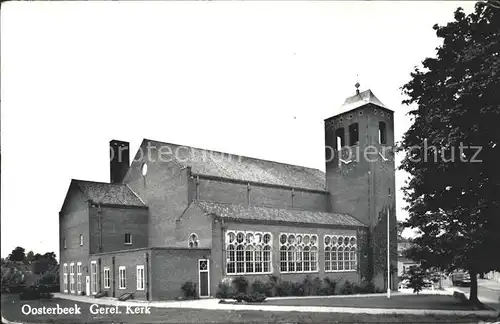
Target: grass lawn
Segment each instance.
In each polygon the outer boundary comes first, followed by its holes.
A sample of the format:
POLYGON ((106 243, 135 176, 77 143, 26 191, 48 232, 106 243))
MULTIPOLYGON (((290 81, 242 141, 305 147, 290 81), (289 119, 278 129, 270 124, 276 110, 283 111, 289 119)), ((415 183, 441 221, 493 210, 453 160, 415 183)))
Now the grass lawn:
POLYGON ((264 304, 269 305, 304 306, 318 306, 341 307, 381 308, 408 309, 444 310, 472 310, 473 308, 469 305, 461 302, 451 296, 443 295, 394 295, 389 299, 385 296, 359 297, 337 298, 286 299, 276 300, 267 300, 264 304))
POLYGON ((90 304, 82 303, 61 299, 26 301, 20 301, 18 295, 8 295, 2 295, 1 304, 2 315, 8 320, 13 321, 33 323, 62 323, 66 324, 93 323, 224 323, 307 323, 315 324, 322 323, 457 323, 476 323, 482 319, 474 317, 442 316, 385 315, 344 314, 314 313, 282 312, 204 310, 151 308, 151 315, 138 315, 126 314, 126 307, 120 307, 121 315, 92 315, 89 310, 90 304), (21 311, 22 305, 29 305, 34 308, 39 307, 55 307, 58 303, 60 307, 70 307, 76 304, 81 308, 82 315, 24 315, 21 311))

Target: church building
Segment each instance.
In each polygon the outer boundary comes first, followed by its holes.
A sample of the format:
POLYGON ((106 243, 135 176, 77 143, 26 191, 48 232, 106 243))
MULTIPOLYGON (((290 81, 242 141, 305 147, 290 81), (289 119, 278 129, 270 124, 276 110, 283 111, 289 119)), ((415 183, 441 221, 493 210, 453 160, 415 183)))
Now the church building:
POLYGON ((240 276, 265 282, 270 275, 289 281, 299 282, 308 276, 360 283, 365 280, 373 282, 377 288, 385 290, 389 281, 391 289, 397 289, 396 211, 395 206, 394 114, 369 90, 357 91, 324 122, 326 171, 145 139, 130 164, 129 143, 115 140, 110 142, 110 183, 72 179, 59 215, 61 292, 69 294, 103 295, 118 297, 131 292, 134 299, 151 300, 173 299, 183 295, 181 287, 184 282, 195 282, 199 297, 214 297, 219 283, 240 276), (387 279, 387 230, 390 234, 391 276, 387 279))

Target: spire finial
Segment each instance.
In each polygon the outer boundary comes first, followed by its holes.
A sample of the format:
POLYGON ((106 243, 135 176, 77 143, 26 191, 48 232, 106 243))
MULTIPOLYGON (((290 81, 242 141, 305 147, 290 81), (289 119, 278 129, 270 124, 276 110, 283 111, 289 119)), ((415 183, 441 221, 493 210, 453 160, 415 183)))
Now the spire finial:
POLYGON ((355 85, 356 89, 356 94, 359 94, 360 93, 359 90, 360 85, 358 79, 359 75, 357 73, 356 77, 357 81, 355 85))

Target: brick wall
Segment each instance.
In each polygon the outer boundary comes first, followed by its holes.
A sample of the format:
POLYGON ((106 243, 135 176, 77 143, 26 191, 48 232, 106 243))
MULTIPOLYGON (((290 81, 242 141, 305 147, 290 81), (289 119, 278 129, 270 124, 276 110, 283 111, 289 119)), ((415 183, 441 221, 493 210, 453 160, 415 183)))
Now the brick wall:
MULTIPOLYGON (((180 287, 186 282, 190 281, 195 283, 199 288, 198 277, 198 259, 210 258, 210 250, 206 249, 195 249, 179 248, 175 249, 152 249, 152 279, 151 284, 153 300, 160 300, 173 299, 177 297, 183 296, 183 292, 180 287)), ((211 291, 212 295, 215 292, 211 291)))
POLYGON ((329 196, 328 192, 322 192, 288 188, 276 186, 241 183, 238 181, 199 176, 198 180, 195 178, 191 180, 193 183, 191 196, 200 200, 219 202, 223 203, 246 204, 279 208, 294 208, 308 210, 329 211, 329 196), (198 185, 196 188, 196 181, 198 181, 198 185))
MULTIPOLYGON (((380 217, 386 217, 387 209, 391 209, 391 229, 390 240, 395 243, 391 245, 392 265, 397 269, 397 258, 396 243, 397 239, 396 228, 395 183, 395 164, 391 150, 386 148, 394 146, 394 126, 393 113, 372 105, 367 105, 354 111, 333 117, 325 121, 325 142, 327 146, 336 147, 335 131, 344 127, 346 139, 346 145, 349 145, 349 124, 358 123, 359 135, 359 145, 350 149, 355 154, 343 160, 355 160, 349 164, 341 163, 339 168, 338 153, 334 159, 326 163, 327 185, 330 191, 332 209, 337 212, 348 213, 370 226, 372 232, 375 227, 380 227, 380 217), (386 123, 387 145, 379 145, 379 125, 381 121, 386 123), (368 156, 371 161, 367 160, 365 155, 367 146, 376 147, 376 153, 368 156), (378 154, 379 152, 387 158, 392 158, 392 162, 383 160, 378 154), (389 198, 389 189, 391 194, 389 198)), ((382 247, 386 242, 386 234, 381 236, 379 232, 377 240, 373 234, 370 246, 373 250, 373 263, 384 263, 382 258, 386 258, 382 247)), ((374 271, 376 285, 383 289, 386 284, 386 271, 379 266, 374 271)), ((396 288, 397 284, 395 274, 392 285, 396 288)), ((379 228, 378 232, 384 230, 379 228)))
POLYGON ((199 240, 198 248, 211 248, 212 238, 212 217, 205 214, 205 212, 198 207, 195 203, 192 203, 188 209, 183 213, 181 218, 177 221, 176 231, 177 245, 181 247, 189 247, 188 241, 189 237, 192 233, 196 234, 199 240))
POLYGON ((90 209, 90 222, 91 240, 90 253, 96 253, 116 251, 127 249, 143 248, 148 246, 148 212, 147 208, 143 208, 127 207, 123 206, 119 207, 92 205, 90 209), (132 233, 132 244, 125 244, 125 233, 132 233))
POLYGON ((149 141, 145 140, 141 145, 139 152, 134 159, 124 180, 139 197, 145 202, 149 209, 149 246, 153 246, 158 247, 175 245, 175 221, 188 207, 189 168, 184 168, 177 163, 168 158, 161 159, 162 154, 160 147, 152 146, 149 141), (147 174, 143 177, 142 170, 143 163, 147 163, 147 174))
MULTIPOLYGON (((98 275, 98 291, 107 291, 109 297, 118 297, 125 293, 134 293, 134 299, 146 300, 146 295, 148 291, 148 283, 151 283, 150 278, 151 274, 149 270, 151 266, 151 251, 148 249, 138 249, 136 250, 124 251, 102 254, 96 254, 91 256, 90 261, 97 261, 98 275), (144 290, 137 290, 137 278, 136 267, 139 265, 144 265, 145 277, 144 290), (126 272, 126 289, 119 289, 119 266, 125 266, 126 272), (104 269, 109 267, 110 273, 110 288, 105 287, 104 280, 104 269), (146 258, 149 261, 146 263, 146 258)), ((90 262, 89 263, 89 270, 90 268, 90 262)))
MULTIPOLYGON (((79 190, 75 187, 71 187, 68 191, 66 199, 59 216, 59 228, 60 248, 59 252, 60 258, 60 278, 61 292, 64 292, 63 275, 63 267, 64 263, 68 263, 68 284, 69 282, 69 271, 71 261, 75 263, 75 273, 77 262, 83 262, 84 265, 88 262, 89 254, 89 204, 79 190), (83 234, 83 245, 80 245, 80 234, 83 234), (63 247, 63 239, 66 239, 66 248, 63 247)), ((85 272, 81 274, 85 277, 85 272)), ((76 273, 75 275, 75 283, 76 281, 76 273)))
MULTIPOLYGON (((358 236, 356 228, 336 228, 295 226, 260 224, 247 224, 227 222, 223 224, 219 222, 214 224, 213 231, 212 251, 211 266, 213 270, 211 273, 211 286, 213 291, 216 291, 218 284, 226 277, 234 277, 239 275, 226 275, 225 264, 226 259, 224 237, 225 230, 255 231, 268 232, 272 232, 272 255, 273 275, 280 277, 282 280, 299 281, 305 280, 306 276, 325 278, 326 277, 342 281, 347 280, 354 282, 360 282, 359 273, 354 271, 334 272, 324 272, 324 235, 341 235, 358 236), (319 251, 318 256, 319 271, 310 273, 280 273, 279 234, 284 233, 313 234, 318 234, 318 247, 319 251)), ((244 275, 251 281, 256 280, 267 281, 269 274, 263 275, 244 275)))

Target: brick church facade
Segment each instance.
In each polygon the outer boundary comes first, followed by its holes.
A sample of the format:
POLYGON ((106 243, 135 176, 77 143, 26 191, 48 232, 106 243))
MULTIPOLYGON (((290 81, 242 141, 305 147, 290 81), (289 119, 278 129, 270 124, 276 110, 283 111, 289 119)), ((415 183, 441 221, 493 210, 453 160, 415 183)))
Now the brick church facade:
POLYGON ((110 141, 110 183, 72 180, 59 215, 61 293, 91 295, 106 291, 111 298, 132 292, 135 299, 160 300, 182 296, 181 285, 188 281, 196 283, 199 297, 215 296, 219 282, 238 276, 265 281, 272 275, 291 281, 301 281, 307 276, 359 282, 370 279, 380 290, 387 288, 387 215, 390 214, 391 270, 391 287, 397 287, 396 217, 395 212, 395 168, 392 147, 394 143, 394 125, 393 112, 380 102, 368 89, 346 99, 344 105, 325 121, 325 143, 326 171, 245 157, 144 139, 131 164, 128 142, 110 141))

